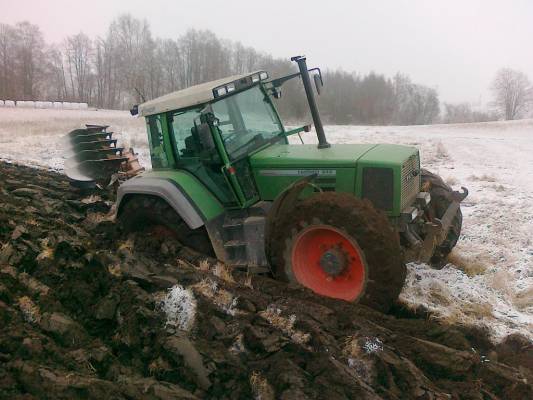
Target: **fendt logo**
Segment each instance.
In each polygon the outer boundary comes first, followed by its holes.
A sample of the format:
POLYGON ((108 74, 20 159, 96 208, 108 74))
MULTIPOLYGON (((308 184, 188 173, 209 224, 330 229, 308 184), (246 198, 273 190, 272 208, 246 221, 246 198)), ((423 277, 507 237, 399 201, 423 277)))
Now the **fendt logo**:
POLYGON ((290 170, 272 169, 267 170, 261 170, 260 173, 261 176, 304 176, 317 175, 320 177, 329 177, 336 176, 336 170, 326 169, 319 169, 321 170, 313 169, 314 170, 308 169, 290 170))

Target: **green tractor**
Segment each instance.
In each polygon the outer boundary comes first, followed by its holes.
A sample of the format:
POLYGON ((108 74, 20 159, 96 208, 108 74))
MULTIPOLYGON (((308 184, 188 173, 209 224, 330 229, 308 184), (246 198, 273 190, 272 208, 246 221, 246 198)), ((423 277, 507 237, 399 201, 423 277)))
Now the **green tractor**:
POLYGON ((406 262, 419 261, 441 266, 459 238, 462 220, 460 205, 468 191, 455 192, 438 177, 420 168, 419 151, 414 147, 383 144, 328 144, 324 133, 310 76, 311 72, 318 94, 322 85, 322 76, 319 68, 308 69, 305 56, 290 59, 297 63, 299 72, 272 80, 265 71, 231 77, 190 87, 135 106, 131 113, 145 117, 153 169, 128 180, 118 188, 117 218, 126 230, 156 229, 171 234, 188 247, 214 257, 228 265, 254 272, 270 272, 278 279, 299 284, 323 296, 358 302, 386 311, 399 295, 406 277, 406 262), (282 84, 295 77, 301 77, 319 144, 289 144, 288 136, 310 130, 309 126, 288 130, 284 127, 273 103, 273 98, 280 98, 282 84))

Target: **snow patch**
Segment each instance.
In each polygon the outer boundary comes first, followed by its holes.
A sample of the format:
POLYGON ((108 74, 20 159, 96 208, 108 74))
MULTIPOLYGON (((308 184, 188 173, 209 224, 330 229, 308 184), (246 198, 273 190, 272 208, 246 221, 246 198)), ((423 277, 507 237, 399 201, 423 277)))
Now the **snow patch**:
POLYGON ((168 325, 184 331, 189 331, 193 325, 195 320, 197 305, 196 300, 191 290, 184 288, 178 284, 169 289, 167 294, 160 304, 161 309, 166 315, 166 325, 168 325))

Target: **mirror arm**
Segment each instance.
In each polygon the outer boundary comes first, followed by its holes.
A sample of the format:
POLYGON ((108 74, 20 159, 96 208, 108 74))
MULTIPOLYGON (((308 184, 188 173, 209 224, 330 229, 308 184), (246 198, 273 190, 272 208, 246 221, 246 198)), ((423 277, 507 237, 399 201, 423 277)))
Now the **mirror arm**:
POLYGON ((285 136, 290 136, 294 134, 298 134, 302 132, 309 132, 311 128, 311 125, 305 125, 300 127, 284 132, 285 136))
MULTIPOLYGON (((267 84, 271 84, 273 88, 277 88, 283 85, 285 82, 301 75, 301 74, 302 73, 298 72, 292 74, 275 79, 264 83, 267 84)), ((323 83, 322 76, 320 68, 316 67, 308 70, 310 72, 314 71, 318 71, 318 75, 320 76, 320 80, 323 85, 323 83)))

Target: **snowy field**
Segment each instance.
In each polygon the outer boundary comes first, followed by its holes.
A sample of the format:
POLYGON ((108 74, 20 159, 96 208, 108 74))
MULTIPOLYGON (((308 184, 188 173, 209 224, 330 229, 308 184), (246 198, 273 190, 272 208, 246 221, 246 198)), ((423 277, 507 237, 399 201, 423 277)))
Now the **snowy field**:
MULTIPOLYGON (((521 121, 408 127, 326 126, 326 133, 331 143, 396 143, 416 146, 420 149, 423 166, 439 174, 454 187, 466 186, 471 193, 462 206, 464 218, 463 234, 450 258, 450 264, 441 270, 434 270, 424 265, 409 264, 408 280, 401 297, 404 302, 414 307, 422 305, 432 311, 434 316, 451 322, 489 326, 495 341, 513 332, 519 332, 533 339, 533 119, 521 121)), ((145 131, 144 121, 130 116, 127 112, 117 111, 21 110, 0 108, 0 158, 32 165, 61 169, 63 162, 63 145, 61 139, 67 132, 88 123, 107 123, 125 147, 130 146, 140 153, 140 160, 148 168, 150 163, 145 131)), ((317 142, 311 132, 303 135, 305 143, 317 142)))

